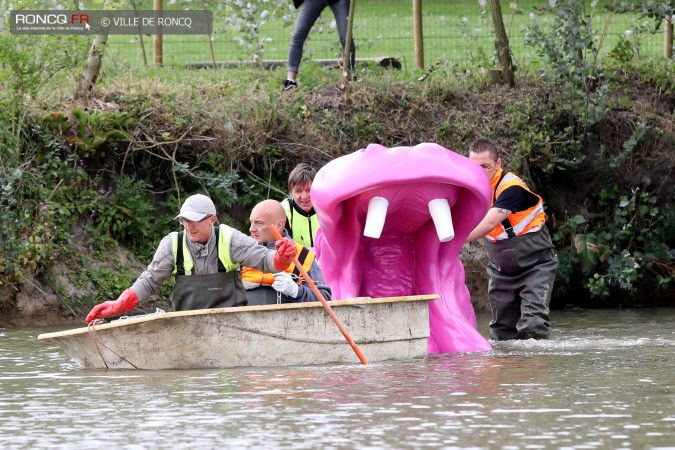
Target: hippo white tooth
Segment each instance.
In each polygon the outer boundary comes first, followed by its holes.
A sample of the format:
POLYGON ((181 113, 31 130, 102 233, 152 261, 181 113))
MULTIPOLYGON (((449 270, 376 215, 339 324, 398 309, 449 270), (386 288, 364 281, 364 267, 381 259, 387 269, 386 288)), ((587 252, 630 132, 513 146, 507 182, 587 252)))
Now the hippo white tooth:
POLYGON ((376 196, 370 199, 368 206, 368 212, 363 233, 364 236, 379 239, 383 229, 386 217, 389 203, 385 198, 376 196))
POLYGON ((432 200, 427 204, 438 235, 440 242, 446 242, 453 239, 455 235, 451 212, 451 210, 447 199, 442 198, 432 200))

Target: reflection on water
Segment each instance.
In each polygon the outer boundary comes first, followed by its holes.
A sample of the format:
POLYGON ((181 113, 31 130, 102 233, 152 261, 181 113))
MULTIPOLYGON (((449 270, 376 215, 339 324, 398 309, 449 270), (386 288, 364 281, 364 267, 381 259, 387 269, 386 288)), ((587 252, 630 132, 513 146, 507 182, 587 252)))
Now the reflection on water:
MULTIPOLYGON (((342 448, 349 449, 446 448, 561 448, 570 449, 641 448, 675 448, 675 309, 624 311, 574 311, 553 313, 554 330, 550 341, 516 341, 495 343, 494 352, 457 355, 439 355, 416 361, 356 365, 189 371, 81 371, 57 348, 36 340, 38 334, 58 329, 0 329, 0 449, 63 448, 342 448)), ((479 326, 487 334, 487 317, 481 317, 479 326)))

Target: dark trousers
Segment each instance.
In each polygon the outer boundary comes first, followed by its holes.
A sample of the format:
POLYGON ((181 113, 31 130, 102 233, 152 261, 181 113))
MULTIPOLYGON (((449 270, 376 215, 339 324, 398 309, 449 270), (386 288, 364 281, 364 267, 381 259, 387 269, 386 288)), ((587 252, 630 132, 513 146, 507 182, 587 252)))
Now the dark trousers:
MULTIPOLYGON (((297 73, 302 57, 304 44, 313 26, 326 6, 330 6, 335 18, 340 40, 343 50, 345 48, 347 29, 347 23, 350 5, 349 0, 339 0, 331 4, 326 0, 305 0, 300 8, 295 24, 294 31, 290 43, 287 70, 297 73)), ((351 46, 351 59, 350 63, 353 69, 355 62, 355 47, 352 39, 351 46)))
POLYGON ((489 279, 488 290, 489 300, 492 312, 492 320, 490 324, 490 337, 496 340, 523 339, 548 339, 550 326, 549 305, 558 262, 547 228, 543 227, 540 231, 510 238, 496 243, 487 243, 488 255, 490 259, 487 269, 489 279))

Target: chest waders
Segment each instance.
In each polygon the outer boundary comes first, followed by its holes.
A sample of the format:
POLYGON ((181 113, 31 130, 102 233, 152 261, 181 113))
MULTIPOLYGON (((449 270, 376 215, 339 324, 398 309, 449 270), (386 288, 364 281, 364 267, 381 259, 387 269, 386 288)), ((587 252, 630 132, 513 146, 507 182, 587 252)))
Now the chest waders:
POLYGON ((232 229, 224 225, 215 228, 216 240, 216 246, 218 257, 218 273, 203 275, 192 275, 193 263, 186 241, 187 237, 184 232, 172 233, 172 238, 175 266, 175 285, 172 297, 172 301, 175 311, 180 311, 241 306, 247 306, 246 294, 238 270, 238 265, 231 262, 229 255, 230 240, 232 229))
POLYGON ((493 318, 490 324, 490 335, 492 339, 502 340, 515 339, 546 339, 549 335, 550 320, 549 315, 549 305, 558 262, 548 229, 544 227, 538 231, 495 242, 486 242, 486 247, 490 262, 487 264, 488 281, 488 294, 493 318))

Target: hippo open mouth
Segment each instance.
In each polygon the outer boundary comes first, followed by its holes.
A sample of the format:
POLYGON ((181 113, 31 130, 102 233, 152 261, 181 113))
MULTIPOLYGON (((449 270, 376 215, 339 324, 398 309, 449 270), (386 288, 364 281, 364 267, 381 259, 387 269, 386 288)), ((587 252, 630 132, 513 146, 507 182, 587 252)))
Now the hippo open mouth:
POLYGON ((376 144, 328 162, 317 174, 311 188, 312 203, 319 216, 320 228, 315 241, 317 253, 326 282, 332 288, 334 297, 340 299, 359 297, 388 297, 438 294, 440 299, 429 303, 430 323, 429 353, 453 353, 491 350, 491 346, 476 328, 476 320, 459 255, 466 238, 484 216, 490 205, 491 187, 483 170, 468 159, 436 144, 424 143, 413 147, 389 148, 376 144))

